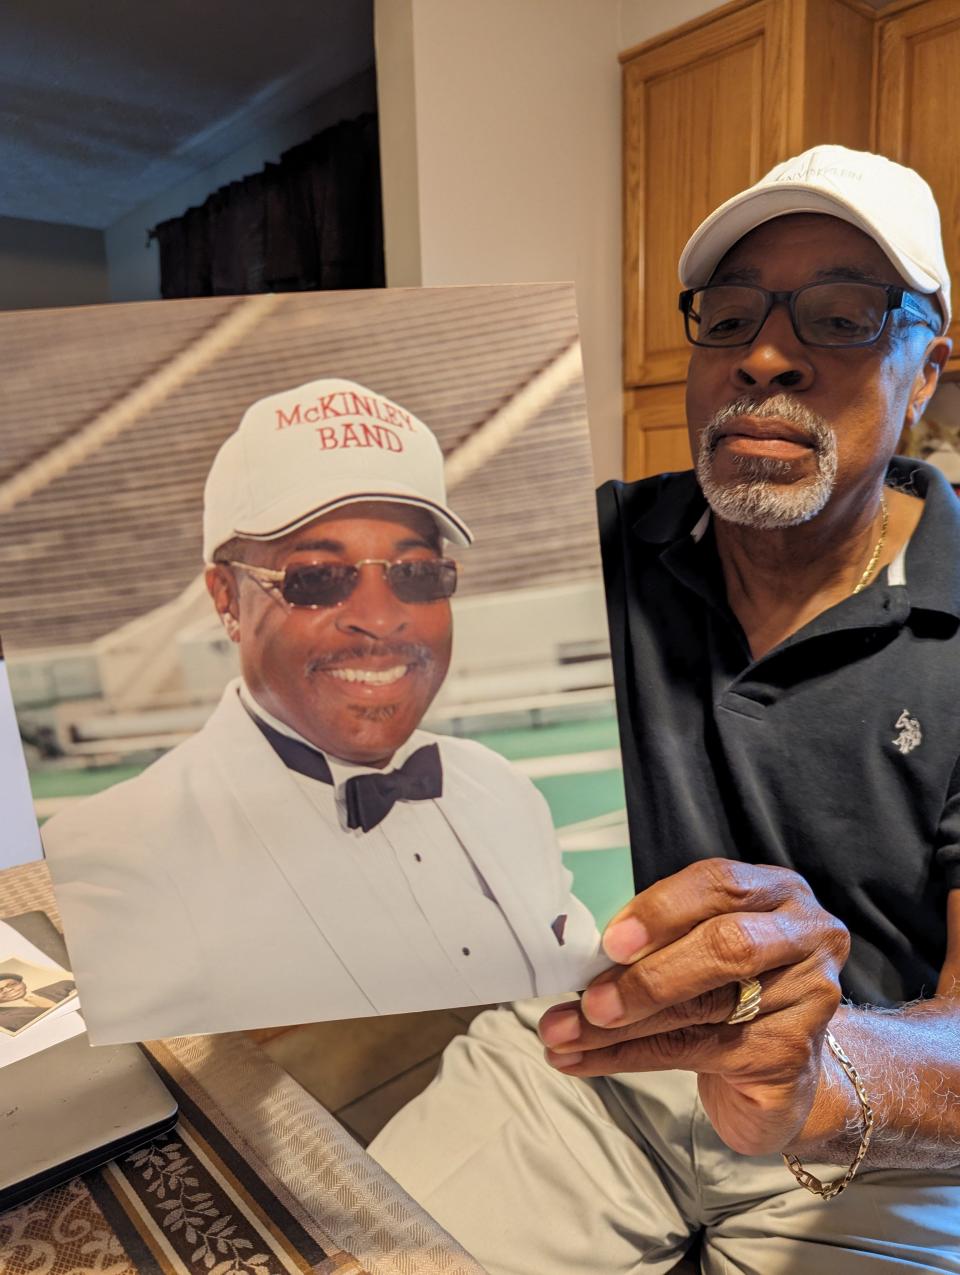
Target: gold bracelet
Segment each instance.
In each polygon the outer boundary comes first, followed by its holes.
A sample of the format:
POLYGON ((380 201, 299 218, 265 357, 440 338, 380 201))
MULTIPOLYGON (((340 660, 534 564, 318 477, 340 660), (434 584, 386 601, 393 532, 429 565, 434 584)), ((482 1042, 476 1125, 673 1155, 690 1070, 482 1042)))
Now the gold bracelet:
POLYGON ((799 1183, 813 1194, 828 1200, 840 1194, 854 1178, 870 1146, 875 1119, 874 1113, 860 1076, 833 1034, 827 1029, 825 1033, 826 1043, 855 1089, 860 1106, 863 1123, 860 1144, 851 1164, 842 1176, 830 1182, 824 1183, 804 1168, 799 1159, 793 1155, 782 1153, 782 1158, 799 1183))

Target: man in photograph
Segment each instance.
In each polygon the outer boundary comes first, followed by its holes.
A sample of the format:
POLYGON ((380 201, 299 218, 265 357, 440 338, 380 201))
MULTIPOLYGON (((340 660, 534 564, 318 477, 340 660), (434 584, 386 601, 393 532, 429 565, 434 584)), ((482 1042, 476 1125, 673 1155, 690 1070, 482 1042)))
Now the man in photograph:
POLYGON ((637 896, 605 929, 604 949, 616 963, 571 1004, 528 1003, 483 1014, 446 1050, 439 1078, 371 1144, 372 1155, 494 1275, 670 1272, 693 1243, 707 1272, 860 1274, 897 1270, 960 1273, 960 577, 960 505, 936 468, 894 453, 929 401, 950 352, 950 285, 933 194, 917 173, 878 156, 825 145, 786 162, 712 213, 693 234, 680 261, 680 307, 692 348, 685 399, 695 470, 602 487, 600 521, 637 896))
POLYGON ((546 803, 534 787, 495 752, 470 741, 429 735, 418 727, 449 669, 457 562, 445 555, 444 542, 466 547, 472 534, 446 503, 441 449, 424 422, 382 395, 347 380, 326 378, 255 402, 214 460, 204 492, 206 583, 227 635, 239 648, 241 672, 203 729, 142 773, 50 820, 43 836, 92 1039, 98 1042, 462 1005, 582 985, 602 964, 593 917, 571 892, 546 803))
POLYGON ((15 1034, 41 1017, 75 991, 73 980, 62 980, 30 991, 24 977, 18 972, 0 967, 0 1031, 15 1034))

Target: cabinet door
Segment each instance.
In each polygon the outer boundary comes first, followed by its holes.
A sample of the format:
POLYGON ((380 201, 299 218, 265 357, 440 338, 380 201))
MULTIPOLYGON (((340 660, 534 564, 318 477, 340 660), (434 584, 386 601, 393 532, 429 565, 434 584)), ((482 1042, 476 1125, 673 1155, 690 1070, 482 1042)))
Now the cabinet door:
POLYGON ((689 356, 677 307, 677 262, 686 239, 709 212, 786 156, 787 7, 775 0, 758 1, 704 23, 624 60, 625 280, 624 347, 625 385, 636 386, 683 381, 689 356))
POLYGON ((624 395, 624 478, 629 481, 668 471, 682 471, 690 468, 692 463, 687 428, 685 424, 684 387, 681 383, 627 390, 624 395))
MULTIPOLYGON (((915 169, 930 183, 940 209, 946 258, 951 270, 955 314, 950 332, 956 349, 960 335, 960 317, 955 313, 960 300, 960 170, 957 160, 960 138, 960 0, 930 0, 880 21, 877 72, 876 150, 915 169)), ((951 369, 960 364, 956 356, 951 362, 951 369)))

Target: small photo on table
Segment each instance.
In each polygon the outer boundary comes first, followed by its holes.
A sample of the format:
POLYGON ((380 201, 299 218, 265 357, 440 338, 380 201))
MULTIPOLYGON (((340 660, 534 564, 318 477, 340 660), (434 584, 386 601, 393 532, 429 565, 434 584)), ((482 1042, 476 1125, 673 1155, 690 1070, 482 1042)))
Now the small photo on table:
POLYGON ((54 963, 38 965, 17 958, 0 956, 0 1036, 18 1036, 41 1022, 60 1006, 76 996, 76 986, 69 972, 54 963))

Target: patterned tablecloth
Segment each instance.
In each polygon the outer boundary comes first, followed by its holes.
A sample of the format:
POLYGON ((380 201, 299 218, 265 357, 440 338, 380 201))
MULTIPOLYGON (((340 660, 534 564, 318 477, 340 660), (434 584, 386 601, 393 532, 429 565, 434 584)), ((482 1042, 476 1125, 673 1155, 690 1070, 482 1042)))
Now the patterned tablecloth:
MULTIPOLYGON (((0 1216, 0 1272, 4 1275, 71 1275, 88 1272, 120 1275, 294 1275, 297 1271, 349 1275, 483 1275, 482 1268, 407 1195, 311 1096, 242 1033, 147 1042, 146 1051, 180 1104, 181 1118, 173 1133, 0 1216)), ((0 917, 40 909, 60 923, 45 863, 0 871, 0 917)))

